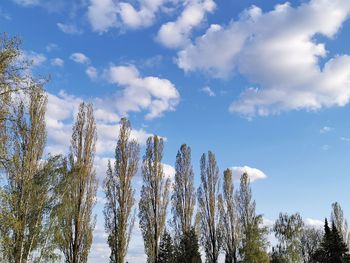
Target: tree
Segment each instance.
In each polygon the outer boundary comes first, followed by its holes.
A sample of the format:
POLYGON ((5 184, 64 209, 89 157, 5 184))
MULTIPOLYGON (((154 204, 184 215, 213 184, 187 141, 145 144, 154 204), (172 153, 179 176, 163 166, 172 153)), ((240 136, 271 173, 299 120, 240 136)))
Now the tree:
POLYGON ((160 241, 159 251, 158 258, 158 262, 161 263, 174 263, 174 247, 172 239, 170 235, 167 231, 166 229, 165 229, 160 241))
POLYGON ((195 202, 196 202, 194 186, 193 187, 194 175, 193 170, 191 162, 191 148, 184 144, 182 144, 178 152, 176 157, 175 172, 175 180, 173 186, 172 202, 172 206, 173 222, 175 230, 175 236, 178 238, 185 233, 190 231, 192 226, 192 221, 194 210, 195 202))
POLYGON ((66 164, 66 168, 58 191, 60 195, 60 202, 56 207, 58 227, 57 240, 59 247, 63 254, 67 263, 86 263, 92 242, 93 232, 95 221, 92 215, 92 210, 94 206, 96 197, 97 183, 93 166, 96 140, 96 126, 93 113, 93 108, 91 104, 81 103, 73 129, 70 151, 66 164))
POLYGON ((250 181, 247 173, 244 173, 241 177, 240 182, 240 186, 239 190, 236 195, 237 209, 239 217, 240 224, 242 229, 242 244, 239 252, 243 262, 250 263, 255 263, 268 262, 268 256, 265 250, 267 245, 266 236, 268 230, 266 227, 262 227, 263 220, 261 215, 256 215, 256 203, 252 199, 252 194, 250 186, 250 181))
POLYGON ((135 219, 135 215, 132 211, 135 202, 134 191, 131 184, 132 180, 136 173, 138 168, 139 154, 139 144, 134 140, 130 140, 131 125, 127 119, 123 118, 122 117, 118 140, 115 152, 115 160, 113 170, 109 161, 108 165, 107 176, 104 182, 104 189, 106 198, 106 202, 104 210, 105 222, 105 228, 108 235, 108 244, 111 250, 110 261, 112 263, 124 263, 124 259, 126 255, 135 219))
POLYGON ((148 262, 158 262, 159 244, 159 239, 165 228, 166 212, 169 201, 169 188, 170 182, 169 178, 166 178, 163 169, 162 161, 164 144, 163 143, 163 139, 155 135, 155 136, 148 138, 146 144, 146 152, 143 158, 142 169, 143 185, 141 191, 141 198, 139 204, 139 210, 140 226, 144 241, 145 251, 148 258, 148 262))
POLYGON ((219 195, 219 203, 220 219, 221 229, 222 227, 223 248, 225 252, 225 263, 237 263, 237 257, 239 244, 240 242, 239 223, 236 211, 236 207, 234 193, 234 189, 232 172, 230 169, 226 169, 224 172, 223 193, 219 195))
POLYGON ((52 238, 51 209, 55 198, 53 191, 59 172, 61 163, 59 157, 49 157, 43 161, 43 155, 46 139, 45 114, 47 99, 42 87, 32 81, 27 94, 19 94, 11 104, 10 111, 8 112, 10 121, 5 128, 7 137, 5 142, 6 152, 3 161, 2 173, 5 179, 1 182, 0 193, 0 253, 2 262, 16 263, 37 262, 56 259, 55 251, 47 249, 52 238))
POLYGON ((335 225, 340 234, 341 234, 344 241, 347 245, 349 248, 350 244, 350 233, 348 229, 348 224, 346 219, 344 218, 343 211, 339 203, 337 202, 336 202, 332 204, 331 221, 334 222, 335 225))
POLYGON ((321 263, 326 263, 330 262, 335 263, 341 263, 350 262, 350 257, 348 252, 348 248, 337 229, 334 222, 332 222, 332 229, 329 228, 327 219, 325 219, 324 234, 321 246, 316 252, 314 256, 315 261, 321 263))
POLYGON ((279 217, 274 224, 273 228, 275 235, 279 242, 279 249, 282 253, 282 257, 284 258, 286 262, 301 262, 302 258, 301 257, 301 250, 300 252, 301 244, 301 238, 303 230, 304 224, 300 214, 296 213, 291 215, 279 213, 279 217))
POLYGON ((316 228, 312 227, 304 227, 301 237, 300 242, 300 246, 302 261, 304 263, 313 263, 315 262, 313 257, 315 253, 319 247, 321 243, 323 234, 321 230, 321 229, 316 228))
POLYGON ((207 159, 206 153, 202 155, 200 163, 201 177, 201 183, 198 189, 198 200, 201 228, 201 241, 205 251, 207 262, 215 263, 217 262, 221 246, 221 236, 219 223, 218 200, 218 196, 220 189, 219 171, 214 154, 209 150, 207 159))
POLYGON ((176 247, 175 253, 176 263, 201 263, 201 256, 199 251, 199 247, 197 235, 194 227, 193 227, 189 230, 191 231, 186 232, 182 235, 178 244, 176 247))

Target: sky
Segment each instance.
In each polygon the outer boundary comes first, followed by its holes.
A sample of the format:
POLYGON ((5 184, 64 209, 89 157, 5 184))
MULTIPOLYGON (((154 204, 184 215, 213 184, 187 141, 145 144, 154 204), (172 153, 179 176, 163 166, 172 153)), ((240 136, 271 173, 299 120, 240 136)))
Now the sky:
MULTIPOLYGON (((242 1, 218 0, 4 0, 0 4, 0 31, 22 38, 22 56, 33 62, 32 74, 51 78, 46 87, 48 94, 47 124, 48 140, 45 153, 67 153, 74 119, 79 103, 83 100, 94 104, 98 133, 95 166, 100 183, 105 175, 107 159, 112 159, 118 133, 118 124, 121 117, 129 117, 133 127, 132 137, 140 141, 142 157, 147 136, 157 134, 165 139, 164 162, 165 175, 173 178, 176 152, 183 142, 191 146, 196 188, 199 184, 199 158, 210 149, 215 153, 220 171, 231 167, 237 181, 241 173, 247 171, 251 178, 254 197, 257 203, 257 210, 269 224, 278 217, 279 212, 293 213, 298 211, 309 225, 321 225, 324 218, 330 215, 331 202, 339 201, 346 215, 350 219, 349 195, 350 147, 350 0, 298 0, 287 2, 276 0, 248 0, 242 1)), ((108 262, 109 251, 103 224, 103 193, 99 191, 95 210, 97 221, 89 263, 108 262)), ((136 223, 127 258, 131 262, 146 262, 141 235, 136 223)), ((134 179, 137 200, 142 180, 138 173, 134 179)))

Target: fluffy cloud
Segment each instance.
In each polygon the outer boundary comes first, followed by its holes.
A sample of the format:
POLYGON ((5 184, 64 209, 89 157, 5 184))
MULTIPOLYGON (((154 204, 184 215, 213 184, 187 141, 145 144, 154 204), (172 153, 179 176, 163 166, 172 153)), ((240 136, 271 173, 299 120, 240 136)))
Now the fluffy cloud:
POLYGON ((93 30, 100 33, 108 31, 111 28, 121 26, 134 29, 149 26, 153 24, 157 13, 165 4, 172 1, 166 0, 150 0, 138 1, 139 9, 136 9, 134 6, 127 2, 119 2, 111 0, 91 0, 89 5, 87 14, 88 18, 93 30))
POLYGON ((22 50, 20 55, 19 57, 19 61, 26 61, 30 62, 33 67, 39 66, 43 64, 47 59, 45 55, 40 53, 37 53, 33 51, 28 51, 22 50))
POLYGON ((53 58, 55 59, 51 59, 51 65, 61 67, 65 66, 64 65, 64 60, 60 58, 53 58))
POLYGON ((77 63, 84 64, 89 64, 90 62, 90 60, 85 54, 78 52, 71 54, 70 59, 77 63))
POLYGON ((121 93, 114 98, 116 106, 121 114, 124 114, 130 111, 136 111, 147 110, 146 119, 152 119, 161 116, 165 111, 174 110, 179 101, 180 96, 173 83, 166 79, 151 76, 147 77, 141 77, 139 71, 132 65, 127 66, 112 66, 107 70, 106 74, 109 81, 124 88, 121 93))
POLYGON ((321 128, 319 132, 322 134, 328 133, 334 130, 334 128, 327 126, 325 126, 321 128))
POLYGON ((238 20, 231 22, 228 26, 212 25, 203 36, 196 39, 194 43, 188 45, 178 53, 177 64, 185 71, 193 71, 198 70, 208 72, 216 77, 226 77, 237 71, 248 79, 254 86, 244 91, 240 96, 238 100, 233 102, 229 108, 230 112, 236 112, 247 116, 275 114, 282 111, 299 109, 316 110, 323 107, 342 106, 348 103, 350 98, 350 55, 339 55, 328 59, 322 68, 319 63, 320 58, 326 59, 327 53, 326 46, 315 38, 320 34, 332 40, 350 14, 350 2, 346 0, 312 0, 297 7, 293 7, 288 3, 277 5, 272 11, 263 13, 261 9, 255 6, 243 12, 238 20))
POLYGON ((193 28, 199 25, 203 20, 207 12, 212 12, 215 7, 215 2, 212 0, 193 0, 189 1, 188 0, 186 5, 180 16, 173 22, 169 22, 161 26, 157 36, 157 40, 165 46, 171 48, 177 48, 183 46, 188 43, 190 34, 193 28))
POLYGON ((85 71, 89 78, 92 79, 96 79, 98 75, 97 69, 95 67, 91 66, 90 66, 85 70, 87 71, 85 71))
POLYGON ((314 227, 322 228, 324 226, 324 222, 320 220, 316 219, 306 218, 304 221, 307 226, 314 227))
POLYGON ((241 166, 243 167, 237 166, 231 168, 233 175, 234 178, 239 179, 243 173, 247 173, 249 178, 251 182, 255 182, 254 181, 267 178, 266 174, 260 170, 258 169, 247 166, 241 166))

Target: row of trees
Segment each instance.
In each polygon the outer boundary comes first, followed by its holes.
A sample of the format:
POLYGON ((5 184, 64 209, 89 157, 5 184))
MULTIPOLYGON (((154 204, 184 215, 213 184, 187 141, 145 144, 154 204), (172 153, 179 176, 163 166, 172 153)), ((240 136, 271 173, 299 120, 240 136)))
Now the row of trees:
MULTIPOLYGON (((104 210, 105 224, 110 250, 110 262, 121 263, 125 261, 135 221, 138 216, 148 262, 156 263, 169 262, 201 262, 200 246, 204 250, 206 262, 216 263, 220 254, 224 253, 226 262, 262 263, 267 262, 350 262, 348 253, 349 235, 347 224, 340 205, 336 203, 332 206, 331 227, 325 222, 324 231, 306 226, 299 214, 280 214, 272 229, 278 242, 269 252, 267 239, 270 229, 264 224, 262 215, 256 213, 256 204, 253 198, 248 174, 241 175, 239 188, 235 191, 232 170, 226 169, 221 177, 215 155, 210 151, 202 156, 200 162, 200 186, 195 190, 190 146, 183 144, 176 155, 174 182, 164 174, 162 160, 164 148, 164 140, 156 135, 147 139, 144 155, 140 163, 140 148, 138 143, 131 138, 131 126, 129 120, 121 119, 114 161, 108 163, 106 176, 102 186, 106 199, 104 210), (132 181, 140 166, 143 182, 137 209, 132 181)), ((44 155, 46 140, 45 117, 47 97, 43 87, 44 82, 35 79, 29 74, 27 62, 19 61, 20 56, 19 41, 14 38, 10 39, 3 35, 0 42, 0 195, 0 261, 9 263, 54 262, 63 260, 68 263, 83 263, 87 261, 92 242, 95 219, 93 208, 96 201, 97 181, 93 165, 97 133, 92 104, 81 103, 73 126, 70 146, 67 156, 44 155)))

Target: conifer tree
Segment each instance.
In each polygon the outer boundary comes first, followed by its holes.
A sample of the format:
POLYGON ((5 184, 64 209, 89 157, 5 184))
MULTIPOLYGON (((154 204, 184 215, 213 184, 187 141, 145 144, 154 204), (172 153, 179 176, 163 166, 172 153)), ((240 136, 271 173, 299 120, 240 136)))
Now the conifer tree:
POLYGON ((160 241, 158 259, 158 263, 174 263, 174 248, 173 241, 170 235, 167 231, 166 229, 165 229, 160 241))
POLYGON ((186 232, 181 236, 179 244, 176 246, 175 255, 176 259, 176 263, 201 263, 201 256, 199 250, 199 245, 197 235, 194 227, 193 227, 189 230, 191 231, 186 232))

